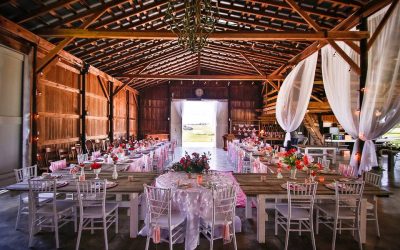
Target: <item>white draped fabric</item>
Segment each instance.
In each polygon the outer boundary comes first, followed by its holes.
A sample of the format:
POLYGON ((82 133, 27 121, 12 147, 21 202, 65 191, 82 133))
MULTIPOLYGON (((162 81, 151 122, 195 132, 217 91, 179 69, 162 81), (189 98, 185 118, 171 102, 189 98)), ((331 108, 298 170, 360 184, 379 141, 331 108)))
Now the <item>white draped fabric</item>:
POLYGON ((226 101, 217 101, 216 104, 216 147, 219 148, 223 148, 224 143, 222 137, 223 135, 228 133, 228 102, 226 101))
MULTIPOLYGON (((362 154, 361 163, 357 173, 360 174, 374 166, 378 165, 375 146, 372 140, 376 139, 388 131, 394 126, 400 122, 400 93, 398 90, 400 87, 399 77, 400 37, 400 5, 398 5, 387 22, 369 51, 369 57, 367 79, 361 111, 359 112, 359 77, 351 70, 349 65, 339 56, 331 46, 327 46, 322 49, 322 70, 324 86, 327 97, 331 107, 336 117, 347 133, 357 139, 353 149, 350 165, 357 166, 358 162, 355 156, 359 143, 359 139, 364 140, 365 142, 362 154)), ((368 29, 372 35, 388 9, 388 6, 368 19, 368 29)), ((338 44, 356 63, 360 63, 358 55, 345 44, 339 41, 338 44)))
MULTIPOLYGON (((358 138, 359 128, 359 77, 350 67, 348 63, 341 57, 331 45, 327 45, 321 49, 321 64, 324 88, 328 101, 333 112, 345 131, 354 138, 358 138)), ((343 42, 337 42, 338 46, 342 48, 355 62, 359 64, 359 55, 347 45, 343 42)), ((350 165, 354 167, 358 164, 357 158, 352 155, 350 165)), ((356 143, 354 149, 357 149, 359 143, 356 143)), ((354 155, 358 150, 353 150, 354 155)))
POLYGON ((177 146, 181 146, 182 144, 182 116, 184 104, 183 106, 183 100, 172 100, 171 103, 171 124, 170 128, 171 140, 172 141, 176 140, 177 144, 177 146))
MULTIPOLYGON (((399 75, 400 64, 400 4, 397 5, 373 44, 369 51, 368 70, 364 96, 360 116, 360 129, 359 138, 365 141, 361 161, 359 172, 370 169, 373 166, 377 166, 376 150, 373 141, 387 132, 400 122, 400 73, 399 75)), ((371 34, 373 34, 386 12, 387 8, 377 13, 368 19, 368 28, 371 34)))
POLYGON ((318 52, 315 53, 299 63, 289 74, 285 79, 279 91, 276 106, 276 118, 279 124, 286 132, 284 144, 286 147, 287 141, 291 139, 290 133, 298 128, 303 120, 305 114, 307 110, 312 90, 318 56, 318 52))

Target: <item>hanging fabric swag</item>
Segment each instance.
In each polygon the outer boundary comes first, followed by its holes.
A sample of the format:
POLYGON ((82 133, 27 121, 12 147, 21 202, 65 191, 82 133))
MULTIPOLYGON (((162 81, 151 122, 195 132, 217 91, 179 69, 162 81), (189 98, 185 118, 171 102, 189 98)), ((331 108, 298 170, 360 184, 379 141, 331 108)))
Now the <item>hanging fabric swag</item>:
MULTIPOLYGON (((368 170, 373 166, 378 166, 375 146, 373 141, 386 133, 400 122, 400 76, 399 72, 400 68, 400 4, 396 1, 392 4, 397 4, 386 23, 373 44, 370 48, 368 58, 368 70, 366 83, 360 118, 359 138, 365 141, 359 171, 359 175, 364 170, 368 170)), ((386 8, 376 14, 368 19, 368 28, 371 34, 374 33, 386 12, 388 8, 386 8)))
POLYGON ((299 63, 288 75, 283 82, 278 94, 276 109, 276 118, 279 124, 286 132, 284 146, 287 146, 287 141, 291 140, 290 132, 296 130, 300 125, 306 113, 311 95, 314 79, 318 56, 318 52, 315 53, 299 63))

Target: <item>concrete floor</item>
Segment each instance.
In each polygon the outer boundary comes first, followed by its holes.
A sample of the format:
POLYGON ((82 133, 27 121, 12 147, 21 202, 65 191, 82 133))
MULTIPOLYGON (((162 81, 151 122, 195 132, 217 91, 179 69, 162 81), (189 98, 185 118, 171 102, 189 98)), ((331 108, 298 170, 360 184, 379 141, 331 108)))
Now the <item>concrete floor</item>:
MULTIPOLYGON (((390 198, 381 198, 379 202, 379 218, 381 233, 381 239, 376 237, 374 225, 372 221, 368 224, 367 241, 363 249, 400 249, 399 231, 400 217, 400 169, 398 165, 392 173, 384 172, 383 186, 394 193, 390 198)), ((9 192, 0 195, 0 250, 28 249, 28 236, 27 217, 23 217, 20 230, 15 231, 14 227, 17 210, 17 193, 9 192)), ((253 209, 253 220, 244 219, 244 208, 238 208, 237 212, 242 220, 242 233, 237 234, 238 249, 250 249, 254 250, 263 249, 284 249, 284 233, 281 229, 278 236, 274 236, 273 211, 268 212, 271 219, 267 224, 266 244, 259 244, 256 239, 256 219, 255 209, 253 209)), ((109 231, 109 249, 145 249, 145 237, 140 237, 133 239, 129 238, 129 222, 124 209, 120 209, 119 232, 116 236, 112 227, 109 231)), ((188 152, 201 152, 210 150, 212 154, 211 168, 221 170, 230 170, 230 165, 226 158, 226 152, 218 149, 187 148, 188 152)), ((84 233, 81 243, 81 249, 104 249, 104 243, 102 231, 98 231, 92 236, 89 231, 84 233)), ((64 249, 75 249, 76 235, 73 231, 73 225, 68 225, 60 230, 60 246, 64 249)), ((35 236, 35 249, 55 249, 54 234, 50 232, 41 232, 35 236)), ((305 233, 301 236, 291 233, 289 243, 289 249, 311 249, 311 242, 309 234, 305 233)), ((358 245, 349 232, 345 232, 337 237, 336 249, 358 249, 358 245)), ((331 245, 332 231, 322 227, 320 234, 316 236, 317 249, 329 249, 331 245)), ((214 244, 214 249, 234 249, 232 244, 223 245, 221 239, 214 244)), ((201 237, 200 245, 197 249, 202 250, 209 249, 209 242, 201 237)), ((168 249, 168 245, 164 243, 157 245, 151 244, 150 249, 168 249)), ((177 148, 175 161, 184 153, 185 149, 177 148)), ((183 244, 176 244, 173 249, 183 249, 183 244)), ((341 162, 348 160, 340 158, 341 162)))

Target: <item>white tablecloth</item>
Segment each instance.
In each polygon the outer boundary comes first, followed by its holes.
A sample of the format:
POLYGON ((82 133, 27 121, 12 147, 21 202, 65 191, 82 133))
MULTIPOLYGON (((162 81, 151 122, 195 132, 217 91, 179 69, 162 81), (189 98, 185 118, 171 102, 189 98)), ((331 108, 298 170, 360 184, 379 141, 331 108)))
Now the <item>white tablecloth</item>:
MULTIPOLYGON (((173 192, 172 197, 173 208, 180 211, 182 213, 186 214, 187 219, 185 241, 185 250, 192 250, 196 248, 198 244, 200 217, 204 217, 211 214, 212 210, 212 196, 211 189, 198 185, 197 182, 196 175, 192 173, 192 179, 188 179, 188 175, 186 173, 176 172, 169 172, 158 177, 155 182, 156 187, 167 188, 171 188, 173 192), (190 183, 193 187, 184 189, 178 187, 178 183, 182 184, 185 183, 190 183)), ((236 182, 231 174, 222 173, 218 173, 213 175, 203 175, 203 184, 208 182, 218 184, 234 184, 236 182)), ((236 216, 235 221, 235 232, 241 232, 241 223, 240 218, 236 216)), ((140 235, 146 235, 147 229, 143 228, 140 235)))

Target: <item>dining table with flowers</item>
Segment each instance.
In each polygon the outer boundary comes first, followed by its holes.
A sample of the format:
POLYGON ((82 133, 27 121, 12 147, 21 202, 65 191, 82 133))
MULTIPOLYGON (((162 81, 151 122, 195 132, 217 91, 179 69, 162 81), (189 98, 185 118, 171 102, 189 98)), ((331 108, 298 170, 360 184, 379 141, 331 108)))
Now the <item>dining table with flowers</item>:
MULTIPOLYGON (((210 153, 206 153, 200 154, 195 152, 191 154, 186 153, 180 160, 172 165, 168 172, 157 177, 154 186, 162 188, 170 188, 172 192, 172 205, 173 209, 185 215, 186 221, 185 249, 190 250, 194 249, 198 246, 200 217, 204 217, 211 216, 212 206, 212 188, 221 185, 234 185, 238 187, 237 198, 237 206, 245 206, 245 196, 231 172, 221 172, 211 171, 209 165, 209 161, 211 157, 210 153)), ((236 216, 235 221, 235 228, 236 232, 241 232, 241 223, 240 218, 236 216)), ((148 232, 146 224, 140 232, 141 235, 146 236, 148 232)), ((216 228, 216 234, 222 235, 223 228, 216 228)))

